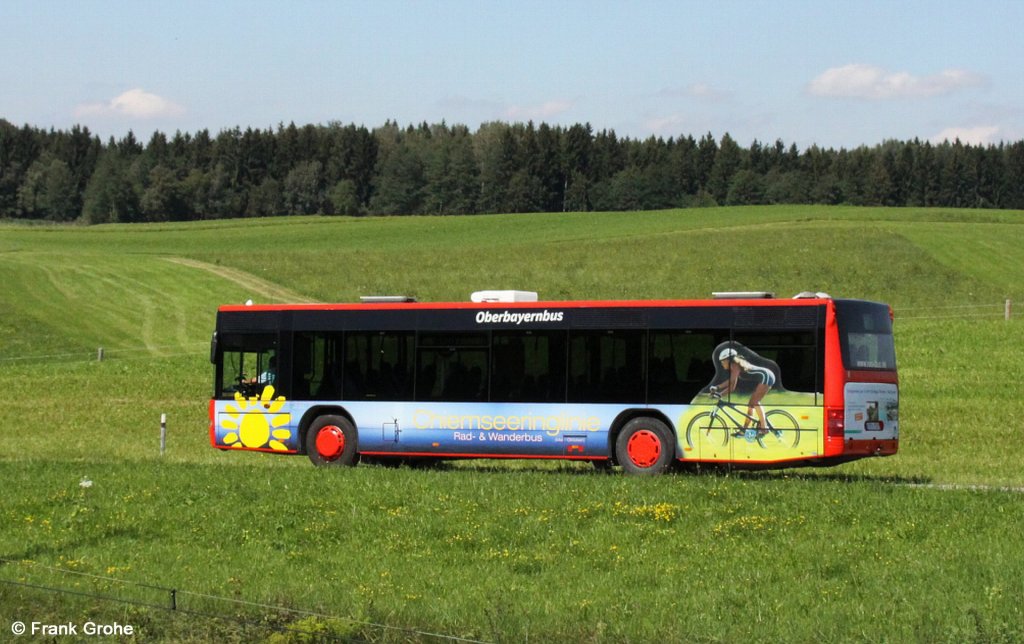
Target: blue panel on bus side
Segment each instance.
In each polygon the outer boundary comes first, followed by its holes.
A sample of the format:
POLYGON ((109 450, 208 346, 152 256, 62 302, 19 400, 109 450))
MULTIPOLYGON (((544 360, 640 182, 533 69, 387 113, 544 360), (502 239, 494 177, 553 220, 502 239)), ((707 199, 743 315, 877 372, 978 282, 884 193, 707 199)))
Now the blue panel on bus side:
MULTIPOLYGON (((604 458, 609 456, 609 428, 627 406, 618 404, 462 403, 363 401, 351 402, 286 401, 277 395, 215 402, 212 440, 215 447, 294 453, 302 447, 299 424, 311 407, 327 404, 340 406, 353 417, 358 429, 358 451, 373 454, 548 458, 604 458)), ((757 462, 773 462, 814 458, 820 454, 823 431, 823 408, 799 403, 799 400, 778 400, 779 404, 765 404, 765 413, 772 431, 760 437, 755 430, 741 431, 745 404, 718 413, 718 421, 709 420, 715 404, 665 405, 656 408, 673 423, 676 434, 676 457, 685 460, 757 462)), ((896 406, 887 404, 884 408, 891 415, 896 406)))
POLYGON ((621 405, 589 405, 494 403, 414 403, 352 402, 345 405, 355 419, 359 430, 359 448, 361 452, 374 452, 495 456, 535 456, 568 457, 607 456, 608 428, 623 409, 621 405))

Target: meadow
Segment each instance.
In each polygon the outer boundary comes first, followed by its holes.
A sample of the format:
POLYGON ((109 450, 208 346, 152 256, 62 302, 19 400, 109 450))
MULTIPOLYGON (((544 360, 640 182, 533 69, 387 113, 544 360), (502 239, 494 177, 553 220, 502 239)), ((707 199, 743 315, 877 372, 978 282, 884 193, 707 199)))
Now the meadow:
POLYGON ((0 473, 7 489, 0 502, 0 581, 0 633, 15 621, 130 623, 145 640, 302 641, 316 637, 371 641, 737 641, 1024 641, 1024 544, 1014 537, 1024 519, 1024 399, 1014 377, 1024 356, 1024 212, 786 206, 618 213, 382 218, 291 218, 97 227, 0 225, 0 473), (808 289, 893 304, 901 375, 901 453, 822 470, 688 473, 643 480, 566 463, 466 462, 425 469, 371 467, 318 471, 305 458, 219 452, 208 447, 206 407, 211 385, 208 345, 217 305, 230 302, 352 301, 365 294, 411 294, 423 300, 466 300, 471 291, 489 288, 537 289, 543 299, 702 298, 717 290, 771 290, 784 297, 808 289), (158 422, 168 414, 168 451, 160 455, 158 422), (1002 319, 1005 299, 1015 303, 1014 319, 1002 319), (168 611, 171 588, 178 611, 168 611))

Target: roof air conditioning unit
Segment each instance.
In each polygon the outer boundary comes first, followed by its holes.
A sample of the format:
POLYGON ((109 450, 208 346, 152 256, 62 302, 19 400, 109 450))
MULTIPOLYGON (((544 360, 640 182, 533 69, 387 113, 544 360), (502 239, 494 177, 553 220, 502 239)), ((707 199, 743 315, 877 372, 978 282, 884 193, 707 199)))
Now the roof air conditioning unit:
POLYGON ((714 299, 772 299, 776 296, 773 292, 761 291, 739 291, 735 292, 713 292, 712 294, 714 299))
POLYGON ((471 293, 471 301, 475 303, 479 303, 500 302, 504 303, 523 302, 538 302, 538 293, 530 291, 504 290, 484 290, 471 293))

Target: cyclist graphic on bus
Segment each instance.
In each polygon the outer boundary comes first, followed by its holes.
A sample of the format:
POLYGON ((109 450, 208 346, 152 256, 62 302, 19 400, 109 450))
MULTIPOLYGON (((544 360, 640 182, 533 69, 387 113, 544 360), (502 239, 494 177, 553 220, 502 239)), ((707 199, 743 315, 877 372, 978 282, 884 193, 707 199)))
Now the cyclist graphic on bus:
POLYGON ((734 435, 743 436, 751 423, 755 412, 758 423, 756 427, 758 438, 768 432, 768 425, 761 402, 765 395, 779 382, 778 367, 774 362, 766 359, 738 343, 724 343, 716 348, 713 355, 716 362, 716 383, 709 386, 709 392, 714 396, 725 396, 738 389, 741 377, 755 384, 750 395, 747 414, 742 426, 734 435))

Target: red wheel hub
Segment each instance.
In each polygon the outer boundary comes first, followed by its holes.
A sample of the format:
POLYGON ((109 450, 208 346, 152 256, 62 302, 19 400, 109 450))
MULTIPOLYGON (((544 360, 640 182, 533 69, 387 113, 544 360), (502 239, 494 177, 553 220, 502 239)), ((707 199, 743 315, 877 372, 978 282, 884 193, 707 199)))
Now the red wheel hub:
POLYGON ((316 438, 316 448, 319 455, 326 460, 332 460, 337 458, 341 455, 345 448, 345 435, 341 428, 333 425, 329 425, 320 429, 316 438))
POLYGON ((627 454, 633 464, 643 468, 650 467, 656 464, 660 456, 662 449, 661 441, 657 434, 649 430, 641 429, 633 434, 628 440, 627 447, 627 454))

